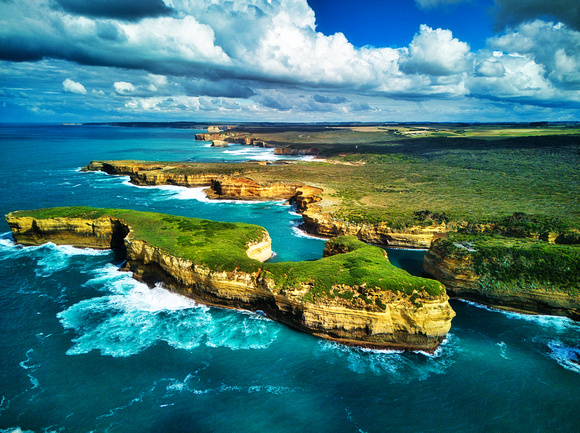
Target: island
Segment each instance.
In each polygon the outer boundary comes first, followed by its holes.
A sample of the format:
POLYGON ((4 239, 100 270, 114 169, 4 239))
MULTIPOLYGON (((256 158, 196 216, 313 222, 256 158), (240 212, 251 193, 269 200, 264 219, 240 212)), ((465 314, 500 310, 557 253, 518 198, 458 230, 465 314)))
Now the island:
POLYGON ((315 261, 267 263, 271 254, 270 237, 264 228, 250 224, 222 222, 130 210, 66 207, 14 212, 7 215, 6 219, 17 242, 24 245, 37 245, 48 242, 84 247, 125 249, 126 259, 123 269, 132 272, 134 277, 149 284, 162 283, 163 287, 208 305, 264 312, 269 317, 296 329, 318 337, 348 345, 382 349, 419 350, 433 352, 445 338, 455 314, 450 306, 444 286, 437 281, 413 276, 389 263, 385 250, 364 243, 352 236, 338 237, 327 241, 323 258, 315 261))

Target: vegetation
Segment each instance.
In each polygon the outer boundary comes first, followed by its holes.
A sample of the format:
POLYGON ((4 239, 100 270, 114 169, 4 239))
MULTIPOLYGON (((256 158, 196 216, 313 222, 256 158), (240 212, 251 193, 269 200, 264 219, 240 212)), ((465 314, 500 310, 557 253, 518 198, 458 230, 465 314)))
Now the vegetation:
MULTIPOLYGON (((307 288, 306 301, 313 301, 325 297, 333 299, 337 296, 355 303, 359 297, 368 304, 374 303, 367 295, 371 292, 382 291, 397 292, 416 296, 427 294, 436 297, 444 292, 443 287, 436 281, 415 277, 389 263, 380 248, 368 245, 349 236, 331 241, 344 246, 346 253, 323 258, 316 261, 271 263, 261 263, 248 257, 246 253, 247 243, 261 241, 266 233, 263 228, 249 224, 220 222, 161 214, 126 210, 79 207, 68 207, 16 212, 14 216, 28 216, 40 219, 47 218, 96 218, 110 216, 121 219, 132 228, 131 236, 163 250, 172 255, 187 259, 215 270, 256 272, 260 270, 273 279, 279 291, 307 288)), ((380 300, 376 304, 378 308, 385 309, 380 300)))
POLYGON ((519 238, 496 235, 467 235, 458 233, 449 235, 446 239, 438 241, 438 248, 442 249, 448 257, 464 258, 468 256, 471 258, 471 267, 474 274, 480 278, 480 283, 485 286, 494 286, 498 289, 519 290, 523 288, 533 288, 537 286, 567 293, 573 296, 580 296, 580 244, 571 245, 555 244, 535 239, 519 238))
POLYGON ((253 163, 233 164, 174 164, 171 171, 187 174, 216 173, 247 176, 259 181, 300 181, 324 188, 324 209, 338 219, 356 223, 384 223, 396 228, 437 223, 441 221, 480 224, 499 221, 517 212, 548 219, 558 219, 564 227, 580 228, 580 211, 578 203, 580 132, 578 125, 555 124, 551 125, 433 125, 424 125, 354 127, 342 128, 311 125, 291 127, 245 127, 254 136, 272 145, 322 149, 319 155, 324 161, 265 165, 253 163), (446 218, 422 218, 426 211, 446 218))
POLYGON ((187 259, 199 264, 206 265, 216 270, 232 270, 237 267, 252 271, 257 269, 257 262, 248 258, 245 251, 247 243, 260 241, 266 232, 262 227, 250 224, 218 222, 207 220, 128 210, 110 209, 99 209, 84 207, 65 207, 16 212, 15 216, 29 216, 40 219, 47 218, 87 218, 94 219, 105 216, 117 217, 127 223, 132 229, 131 236, 136 239, 140 239, 173 255, 187 259))

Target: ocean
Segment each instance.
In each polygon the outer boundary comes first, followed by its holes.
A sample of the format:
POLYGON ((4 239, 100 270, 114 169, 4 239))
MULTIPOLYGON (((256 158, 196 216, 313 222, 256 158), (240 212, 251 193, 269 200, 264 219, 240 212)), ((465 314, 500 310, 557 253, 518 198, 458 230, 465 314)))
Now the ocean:
MULTIPOLYGON (((207 307, 158 287, 149 288, 118 269, 124 259, 119 253, 48 244, 32 248, 14 244, 6 221, 0 221, 0 351, 0 432, 521 432, 580 432, 580 366, 573 361, 580 353, 580 323, 561 317, 523 315, 493 310, 462 301, 450 301, 457 314, 447 339, 433 356, 421 352, 375 351, 346 347, 297 332, 256 313, 207 307)), ((0 125, 0 211, 5 214, 11 211, 54 206, 80 205, 135 209, 227 221, 242 221, 265 226, 272 237, 276 261, 318 259, 325 242, 299 231, 300 216, 282 202, 218 202, 205 199, 201 189, 132 186, 127 178, 79 171, 92 160, 121 159, 215 162, 276 159, 271 149, 241 147, 211 148, 207 142, 194 142, 196 130, 78 125, 0 125)), ((387 249, 390 262, 419 276, 424 251, 387 249)))

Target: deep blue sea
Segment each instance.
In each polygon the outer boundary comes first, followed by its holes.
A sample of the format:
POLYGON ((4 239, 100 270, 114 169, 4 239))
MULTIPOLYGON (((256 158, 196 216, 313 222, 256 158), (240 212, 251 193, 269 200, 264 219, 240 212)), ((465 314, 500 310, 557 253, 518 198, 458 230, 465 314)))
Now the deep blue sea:
MULTIPOLYGON (((14 244, 5 221, 0 221, 0 432, 26 431, 41 432, 580 432, 580 366, 572 361, 580 354, 580 323, 563 318, 499 312, 464 302, 451 301, 457 314, 445 344, 433 355, 355 349, 326 342, 290 329, 254 313, 206 307, 157 287, 151 289, 118 270, 123 259, 118 253, 51 245, 24 247, 14 244)), ((206 201, 200 189, 169 187, 134 187, 125 178, 78 171, 93 159, 129 159, 180 161, 238 161, 275 158, 271 150, 244 147, 210 148, 207 143, 194 141, 195 130, 93 126, 33 126, 1 125, 0 130, 0 212, 55 206, 78 205, 125 208, 231 221, 243 221, 265 226, 271 234, 276 260, 310 260, 320 258, 325 241, 304 235, 297 227, 302 218, 281 202, 242 203, 206 201)), ((387 250, 391 262, 415 274, 420 273, 423 251, 387 250)))

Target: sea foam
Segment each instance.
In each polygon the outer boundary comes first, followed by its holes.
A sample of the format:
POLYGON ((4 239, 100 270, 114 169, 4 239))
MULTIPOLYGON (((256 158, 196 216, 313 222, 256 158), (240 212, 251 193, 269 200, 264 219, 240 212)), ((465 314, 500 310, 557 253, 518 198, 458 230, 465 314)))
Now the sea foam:
POLYGON ((97 350, 103 354, 115 357, 124 357, 133 355, 160 342, 164 342, 178 349, 190 350, 201 345, 209 347, 226 347, 233 350, 242 349, 265 349, 274 341, 279 330, 279 325, 254 313, 226 310, 200 305, 190 299, 164 289, 160 286, 150 288, 132 278, 129 274, 118 272, 109 265, 102 268, 86 285, 99 288, 105 295, 78 302, 57 315, 65 329, 74 329, 77 335, 72 341, 74 345, 66 352, 71 356, 97 350))

